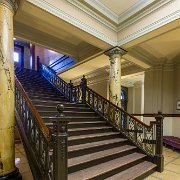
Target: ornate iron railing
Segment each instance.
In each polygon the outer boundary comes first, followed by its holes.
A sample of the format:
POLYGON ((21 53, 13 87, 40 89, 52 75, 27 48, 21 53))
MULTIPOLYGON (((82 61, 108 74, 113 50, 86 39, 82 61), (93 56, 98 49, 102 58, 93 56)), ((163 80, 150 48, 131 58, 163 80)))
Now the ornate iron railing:
POLYGON ((162 141, 163 133, 163 117, 160 112, 156 117, 156 121, 152 122, 148 125, 144 123, 130 114, 125 111, 121 108, 115 105, 91 89, 87 87, 87 81, 84 75, 81 80, 81 84, 77 86, 73 86, 71 82, 68 84, 66 83, 54 74, 51 77, 51 73, 48 73, 48 69, 44 68, 46 73, 44 73, 46 78, 47 74, 48 74, 51 83, 52 82, 58 89, 59 87, 60 92, 69 92, 64 94, 70 102, 74 102, 87 104, 90 108, 97 112, 103 118, 110 123, 119 131, 123 134, 131 141, 135 144, 143 151, 147 154, 151 156, 155 162, 158 166, 160 172, 163 168, 162 144, 163 145, 162 141), (62 82, 60 86, 58 82, 62 82))
POLYGON ((62 113, 63 107, 58 108, 59 113, 60 113, 56 120, 53 123, 53 133, 51 133, 42 120, 39 114, 36 109, 27 95, 20 82, 16 78, 15 85, 15 97, 16 111, 17 111, 22 123, 24 131, 29 143, 32 150, 34 155, 36 159, 37 165, 39 167, 42 177, 47 180, 52 180, 67 179, 67 126, 68 120, 65 121, 62 113))
POLYGON ((62 95, 64 95, 68 100, 69 98, 69 87, 70 85, 63 80, 61 78, 56 75, 54 71, 47 67, 42 64, 39 64, 39 70, 42 75, 50 82, 55 86, 58 88, 62 95))

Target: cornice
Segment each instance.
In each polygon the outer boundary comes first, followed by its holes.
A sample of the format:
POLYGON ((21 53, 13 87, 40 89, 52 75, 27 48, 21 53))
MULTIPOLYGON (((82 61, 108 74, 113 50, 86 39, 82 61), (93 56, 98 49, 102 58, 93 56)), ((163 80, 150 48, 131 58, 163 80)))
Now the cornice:
MULTIPOLYGON (((118 40, 116 40, 98 30, 98 29, 89 25, 88 22, 83 22, 75 17, 70 15, 62 9, 60 9, 47 2, 45 1, 47 0, 26 0, 29 2, 35 5, 61 19, 73 25, 94 36, 104 41, 112 46, 121 46, 137 38, 158 28, 170 22, 179 18, 180 16, 180 10, 178 10, 172 13, 167 15, 162 18, 157 20, 150 24, 118 40)), ((84 12, 85 13, 90 17, 91 17, 96 20, 96 22, 117 33, 122 30, 141 20, 143 18, 149 15, 165 6, 169 5, 169 4, 174 2, 177 0, 160 0, 154 2, 156 3, 153 3, 153 0, 140 1, 137 5, 133 6, 130 8, 125 12, 120 15, 120 18, 118 22, 124 22, 118 27, 116 26, 111 23, 104 18, 99 15, 95 12, 90 9, 77 0, 66 0, 65 2, 72 6, 72 7, 84 12), (138 11, 143 8, 146 10, 141 11, 141 13, 131 18, 130 18, 126 21, 122 20, 129 17, 134 13, 138 11), (151 6, 146 8, 147 5, 151 4, 152 3, 154 4, 151 6)), ((92 3, 97 4, 97 8, 101 7, 101 11, 105 10, 105 7, 97 0, 84 0, 88 3, 92 3)), ((112 12, 108 11, 106 15, 111 19, 114 16, 112 12)), ((113 22, 117 22, 117 19, 116 21, 113 22)))
MULTIPOLYGON (((117 27, 105 19, 103 18, 99 15, 84 5, 77 0, 67 0, 67 2, 68 2, 76 7, 87 14, 91 17, 92 17, 101 24, 105 25, 106 26, 114 31, 118 32, 117 31, 117 27)), ((96 2, 96 0, 92 1, 92 0, 89 2, 94 2, 92 3, 96 2)), ((98 1, 97 5, 99 3, 98 1)))
MULTIPOLYGON (((124 44, 128 43, 128 42, 133 40, 139 37, 156 29, 164 25, 168 24, 168 23, 177 19, 180 17, 180 10, 178 10, 174 12, 163 17, 164 18, 159 19, 148 25, 134 32, 123 38, 118 40, 118 46, 122 46, 124 44)), ((138 21, 148 15, 155 11, 156 11, 164 6, 166 6, 171 3, 175 1, 173 0, 167 0, 163 1, 158 1, 158 5, 157 3, 151 7, 149 8, 144 12, 140 14, 129 20, 123 24, 122 24, 118 30, 119 31, 123 30, 124 29, 132 24, 136 23, 138 21)))
POLYGON ((128 9, 124 12, 119 15, 118 20, 118 24, 119 24, 123 22, 129 18, 131 16, 147 6, 154 2, 154 0, 142 0, 140 1, 133 6, 128 9))
MULTIPOLYGON (((116 46, 117 42, 116 40, 112 39, 96 29, 95 27, 91 27, 88 23, 89 22, 85 23, 81 21, 75 17, 70 15, 61 9, 58 8, 49 3, 44 0, 26 0, 29 2, 36 6, 37 6, 42 9, 49 13, 50 13, 59 18, 62 19, 67 22, 89 33, 113 46, 116 46)), ((98 23, 102 24, 101 18, 100 20, 99 18, 98 23)), ((71 7, 75 8, 77 7, 73 6, 71 7)), ((93 17, 96 19, 97 21, 97 17, 93 17)), ((106 26, 107 27, 109 28, 110 27, 106 26)), ((107 22, 106 25, 108 24, 107 22)), ((80 8, 79 10, 81 10, 80 8)))
POLYGON ((119 16, 117 14, 112 11, 99 1, 97 0, 92 0, 94 1, 90 0, 85 0, 85 2, 89 4, 100 12, 107 17, 113 21, 117 24, 120 22, 118 22, 119 16))

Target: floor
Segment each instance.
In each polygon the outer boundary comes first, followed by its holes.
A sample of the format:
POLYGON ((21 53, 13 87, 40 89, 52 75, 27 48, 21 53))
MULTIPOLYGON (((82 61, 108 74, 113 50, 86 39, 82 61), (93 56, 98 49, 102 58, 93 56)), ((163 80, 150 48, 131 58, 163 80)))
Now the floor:
MULTIPOLYGON (((154 173, 150 176, 145 179, 148 180, 180 180, 180 153, 176 151, 174 151, 170 148, 168 148, 164 147, 163 152, 164 152, 165 164, 164 172, 160 173, 156 172, 154 173)), ((33 177, 29 166, 25 152, 22 144, 20 143, 22 142, 17 142, 15 148, 16 161, 16 165, 19 169, 21 173, 23 180, 33 180, 33 177)))
POLYGON ((19 141, 21 140, 17 141, 16 140, 15 147, 15 162, 16 166, 19 170, 22 176, 22 179, 25 180, 34 180, 29 166, 25 151, 24 152, 24 148, 21 142, 19 141))
POLYGON ((170 148, 163 147, 165 148, 163 148, 164 160, 165 160, 164 163, 164 171, 161 173, 156 172, 154 173, 150 176, 145 179, 147 180, 158 180, 156 179, 163 180, 180 180, 180 152, 178 151, 174 151, 170 148))

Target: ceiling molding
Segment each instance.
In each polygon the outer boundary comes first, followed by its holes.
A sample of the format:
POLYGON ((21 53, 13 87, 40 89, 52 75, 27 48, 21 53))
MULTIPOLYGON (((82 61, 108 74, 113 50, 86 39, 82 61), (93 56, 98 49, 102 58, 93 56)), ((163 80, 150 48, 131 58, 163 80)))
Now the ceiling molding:
POLYGON ((168 5, 168 4, 173 2, 174 1, 176 0, 160 0, 158 1, 154 4, 148 8, 147 8, 143 11, 137 15, 133 17, 127 21, 126 21, 123 23, 118 27, 118 31, 122 30, 129 26, 129 25, 133 24, 143 18, 152 13, 153 13, 153 12, 158 10, 164 6, 168 5))
POLYGON ((121 46, 133 40, 150 32, 173 21, 179 18, 180 16, 180 10, 178 10, 174 12, 152 23, 147 26, 146 26, 131 34, 123 38, 118 40, 118 46, 121 46))
MULTIPOLYGON (((140 29, 139 29, 131 34, 129 34, 122 38, 117 40, 117 39, 112 38, 104 33, 100 31, 96 28, 89 25, 88 22, 83 22, 75 17, 70 15, 62 9, 60 9, 47 2, 44 0, 27 0, 27 1, 44 10, 65 21, 94 36, 111 45, 112 46, 121 46, 131 41, 164 25, 179 18, 180 16, 180 10, 178 10, 172 13, 167 15, 160 19, 155 20, 154 22, 140 29)), ((95 12, 94 12, 89 8, 82 3, 77 0, 66 0, 65 2, 72 6, 72 7, 84 12, 85 13, 89 16, 93 18, 96 22, 117 33, 122 30, 141 20, 141 19, 166 6, 176 1, 177 0, 159 0, 154 3, 153 2, 153 0, 140 1, 138 4, 133 6, 126 11, 122 14, 121 13, 120 17, 125 18, 128 16, 132 16, 128 13, 132 9, 132 13, 138 11, 139 11, 140 7, 145 9, 139 14, 138 14, 130 19, 130 18, 126 21, 125 21, 118 27, 109 22, 104 18, 99 15, 95 12), (153 4, 152 6, 145 8, 148 4, 151 4, 152 2, 153 4)), ((90 2, 90 0, 86 0, 88 4, 88 2, 92 4, 93 3, 98 3, 97 7, 101 6, 101 3, 96 0, 90 2)))
POLYGON ((120 14, 118 20, 118 24, 119 24, 123 22, 127 19, 134 14, 135 14, 142 9, 154 2, 154 0, 142 0, 140 1, 128 9, 124 12, 120 14))
POLYGON ((101 2, 97 0, 92 0, 94 1, 90 0, 85 0, 85 2, 92 6, 92 7, 96 9, 101 13, 113 21, 117 24, 118 24, 118 22, 119 16, 107 7, 102 3, 101 2))
MULTIPOLYGON (((89 22, 85 23, 78 19, 73 16, 70 15, 61 9, 58 8, 49 3, 44 0, 27 0, 28 2, 33 4, 38 7, 48 12, 61 19, 62 19, 67 22, 73 25, 78 28, 83 30, 96 37, 104 41, 113 46, 116 46, 117 44, 117 40, 112 39, 106 35, 101 32, 97 30, 97 28, 89 26, 88 23, 89 22)), ((98 23, 102 24, 101 22, 103 21, 99 20, 98 23)), ((96 19, 97 21, 97 17, 93 17, 96 19)), ((73 6, 71 6, 75 8, 77 7, 73 6)), ((106 23, 106 27, 108 27, 106 23)))
MULTIPOLYGON (((92 17, 97 20, 100 24, 102 24, 108 27, 114 31, 117 31, 117 27, 108 21, 104 18, 99 15, 87 7, 77 0, 67 0, 69 3, 73 5, 87 14, 91 17, 92 17)), ((95 0, 93 1, 91 0, 91 1, 93 4, 95 0)))

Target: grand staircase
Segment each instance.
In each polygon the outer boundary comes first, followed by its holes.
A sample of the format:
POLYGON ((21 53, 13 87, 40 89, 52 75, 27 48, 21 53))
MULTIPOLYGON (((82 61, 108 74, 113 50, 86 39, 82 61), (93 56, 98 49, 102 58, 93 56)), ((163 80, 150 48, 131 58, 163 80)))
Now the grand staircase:
POLYGON ((35 71, 24 69, 16 68, 16 75, 34 105, 38 111, 44 122, 52 131, 53 119, 57 119, 57 115, 58 113, 56 109, 57 104, 63 104, 65 108, 63 112, 66 118, 70 121, 68 125, 68 179, 71 180, 81 180, 94 179, 101 180, 99 179, 118 180, 143 179, 156 170, 156 164, 150 162, 148 156, 144 153, 108 123, 89 107, 87 105, 79 103, 71 103, 67 101, 66 97, 63 96, 58 89, 54 86, 41 75, 35 71))

